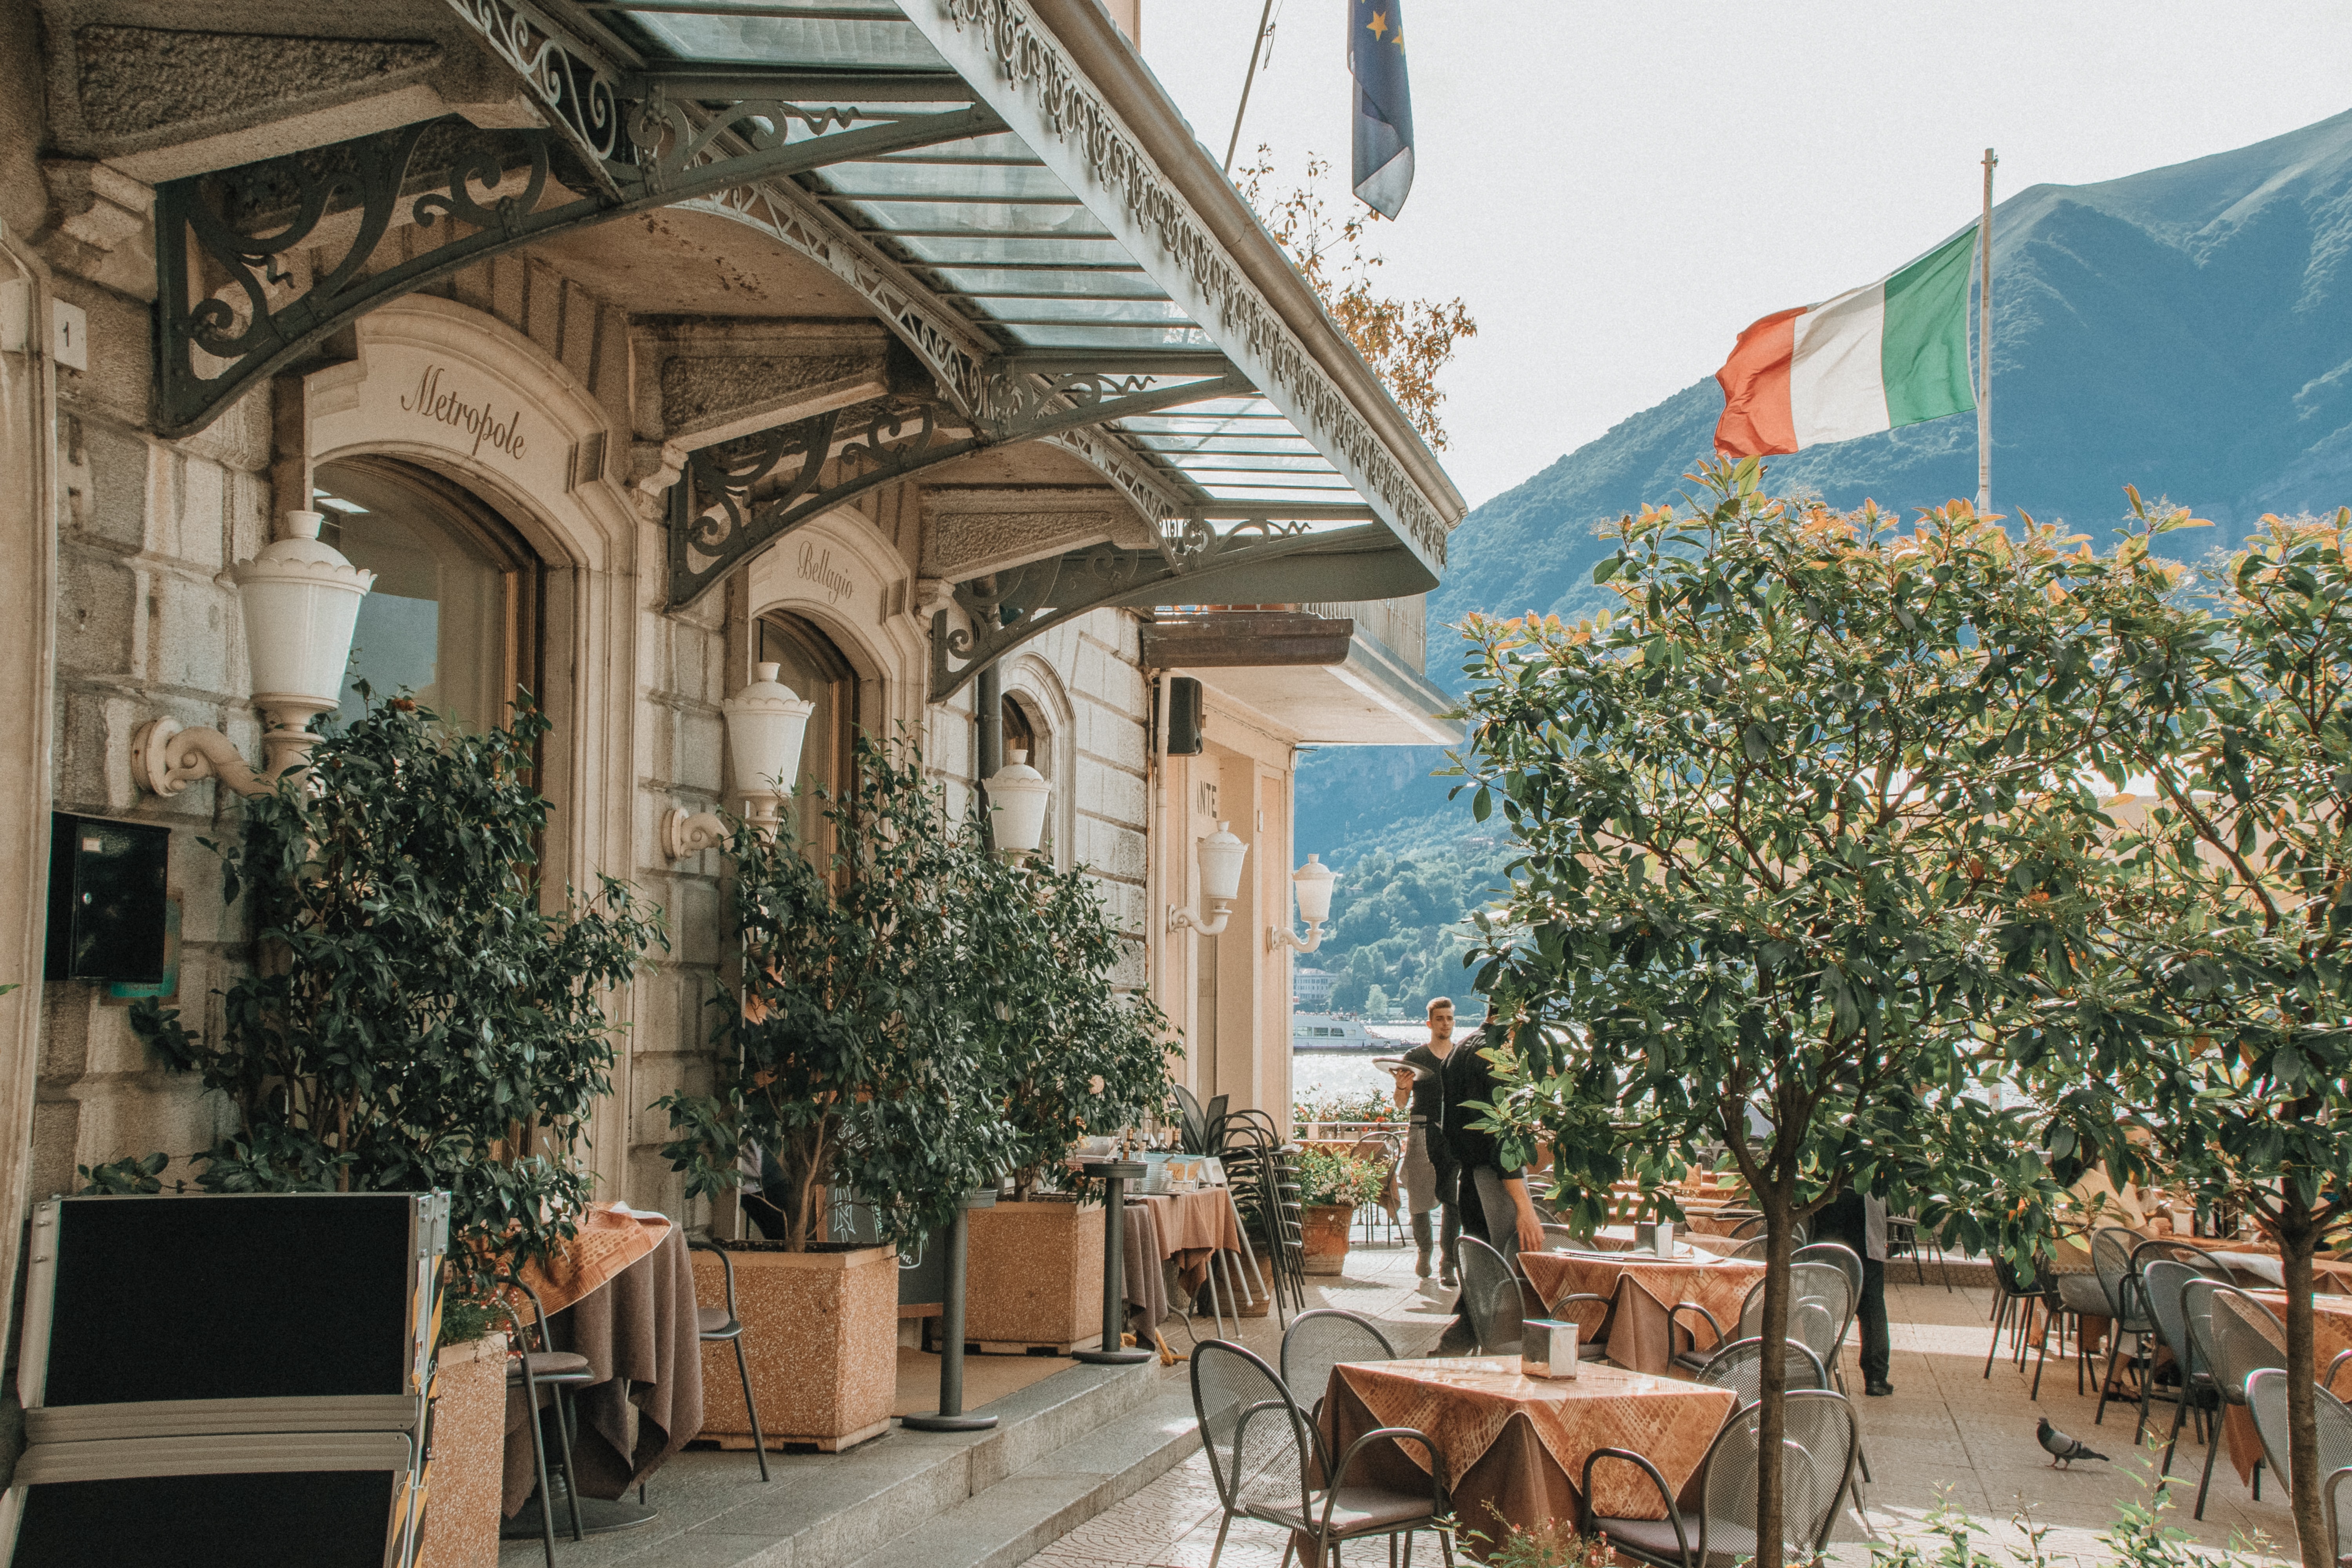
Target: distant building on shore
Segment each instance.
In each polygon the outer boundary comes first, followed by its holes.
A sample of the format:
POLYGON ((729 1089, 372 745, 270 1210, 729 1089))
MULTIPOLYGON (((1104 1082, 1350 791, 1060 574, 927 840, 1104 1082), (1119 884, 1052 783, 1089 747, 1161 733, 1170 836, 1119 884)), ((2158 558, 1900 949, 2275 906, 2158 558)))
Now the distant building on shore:
POLYGON ((1293 972, 1293 1003, 1295 1007, 1322 1011, 1329 1001, 1336 977, 1328 972, 1311 967, 1297 967, 1293 972))

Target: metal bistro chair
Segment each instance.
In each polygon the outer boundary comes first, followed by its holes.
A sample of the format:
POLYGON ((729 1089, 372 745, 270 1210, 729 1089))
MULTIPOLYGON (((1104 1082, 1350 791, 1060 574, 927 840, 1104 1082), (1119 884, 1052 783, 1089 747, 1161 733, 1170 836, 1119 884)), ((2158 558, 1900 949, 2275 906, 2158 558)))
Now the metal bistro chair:
MULTIPOLYGON (((1586 1528, 1605 1534, 1617 1552, 1654 1568, 1729 1568, 1757 1555, 1756 1505, 1760 1405, 1752 1405, 1734 1415, 1714 1439, 1696 1479, 1701 1505, 1696 1515, 1678 1507, 1674 1491, 1650 1459, 1624 1448, 1601 1448, 1588 1457, 1580 1477, 1582 1497, 1593 1498, 1593 1468, 1604 1459, 1635 1466, 1656 1486, 1664 1517, 1655 1520, 1589 1516, 1586 1528)), ((1814 1561, 1823 1554, 1853 1469, 1857 1436, 1853 1409, 1843 1395, 1826 1390, 1795 1390, 1785 1394, 1782 1479, 1783 1539, 1791 1557, 1814 1561)))
POLYGON ((2003 1332, 2010 1333, 2012 1355, 2021 1372, 2032 1342, 2029 1337, 2030 1321, 2035 1308, 2050 1306, 2048 1286, 2037 1289, 2026 1287, 2007 1258, 1995 1254, 1991 1260, 1994 1280, 1991 1334, 1982 1375, 1987 1380, 2003 1332))
MULTIPOLYGON (((1697 1375, 1697 1381, 1709 1385, 1732 1389, 1738 1401, 1735 1410, 1755 1404, 1760 1396, 1764 1342, 1760 1337, 1738 1341, 1718 1349, 1697 1375)), ((1784 1391, 1829 1389, 1829 1376, 1819 1357, 1804 1345, 1793 1340, 1784 1342, 1783 1378, 1784 1391)))
MULTIPOLYGON (((1790 1295, 1786 1338, 1807 1348, 1827 1368, 1854 1306, 1846 1273, 1833 1262, 1808 1261, 1792 1264, 1790 1274, 1790 1295)), ((1727 1334, 1703 1305, 1692 1301, 1678 1302, 1669 1310, 1670 1340, 1683 1312, 1694 1312, 1707 1321, 1718 1343, 1761 1337, 1765 1281, 1758 1280, 1745 1297, 1736 1331, 1727 1334)), ((1675 1353, 1675 1363, 1693 1373, 1703 1371, 1712 1352, 1703 1354, 1694 1350, 1675 1353)))
MULTIPOLYGON (((2200 1361, 2188 1337, 2183 1291, 2189 1281, 2202 1278, 2227 1284, 2226 1274, 2200 1258, 2196 1263, 2174 1257, 2158 1256, 2138 1265, 2142 1290, 2160 1344, 2169 1352, 2180 1379, 2174 1420, 2168 1436, 2163 1473, 2167 1475, 2186 1414, 2193 1406, 2199 1414, 2200 1432, 2207 1414, 2219 1412, 2220 1397, 2213 1386, 2210 1366, 2200 1361)), ((2147 1400, 2155 1380, 2152 1376, 2143 1384, 2142 1415, 2133 1440, 2137 1446, 2144 1434, 2147 1422, 2147 1400)))
POLYGON ((1459 1240, 1458 1260, 1464 1304, 1478 1342, 1478 1353, 1486 1356, 1517 1354, 1522 1339, 1527 1302, 1518 1279, 1501 1253, 1475 1237, 1464 1236, 1459 1240))
POLYGON ((2063 1356, 2068 1321, 2074 1323, 2074 1354, 2078 1397, 2083 1394, 2089 1367, 2089 1353, 2080 1328, 2084 1314, 2104 1317, 2109 1309, 2105 1291, 2095 1274, 2083 1272, 2053 1273, 2045 1298, 2042 1330, 2037 1337, 2035 1374, 2030 1399, 2038 1403, 2038 1392, 2053 1328, 2058 1335, 2060 1351, 2063 1356))
MULTIPOLYGON (((2284 1487, 2291 1471, 2288 1463, 2288 1397, 2291 1387, 2290 1374, 2284 1369, 2272 1368, 2251 1373, 2246 1385, 2247 1401, 2263 1455, 2284 1487)), ((2331 1537, 2336 1533, 2334 1504, 2342 1496, 2334 1484, 2335 1472, 2352 1467, 2352 1410, 2325 1389, 2314 1385, 2318 1475, 2330 1484, 2325 1499, 2331 1521, 2331 1537)))
POLYGON ((507 1367, 507 1386, 525 1391, 543 1544, 548 1568, 554 1565, 553 1497, 539 1404, 541 1390, 552 1392, 562 1473, 565 1479, 574 1542, 584 1540, 570 1436, 570 1394, 596 1381, 589 1362, 580 1353, 552 1350, 543 1302, 511 1264, 506 1275, 509 1290, 519 1290, 531 1302, 540 1349, 534 1351, 509 1294, 502 1291, 496 1300, 514 1328, 507 1367))
POLYGON ((1382 1245, 1378 1237, 1378 1228, 1384 1219, 1388 1231, 1386 1245, 1401 1245, 1399 1175, 1402 1156, 1402 1140, 1397 1134, 1375 1133, 1360 1137, 1349 1152, 1350 1157, 1371 1163, 1383 1173, 1383 1191, 1374 1203, 1359 1206, 1356 1215, 1362 1225, 1362 1241, 1365 1246, 1382 1245))
POLYGON ((2324 1479, 2324 1508, 2329 1531, 2329 1560, 2341 1565, 2345 1560, 2343 1542, 2347 1521, 2352 1521, 2352 1492, 2344 1489, 2347 1478, 2352 1478, 2352 1466, 2326 1473, 2324 1479))
POLYGON ((1435 1530, 1450 1568, 1450 1510, 1443 1456, 1427 1435, 1410 1427, 1381 1427, 1364 1433, 1332 1464, 1318 1432, 1276 1372, 1244 1347, 1213 1340, 1196 1346, 1191 1359, 1191 1384, 1198 1426, 1223 1515, 1207 1568, 1216 1568, 1232 1521, 1239 1516, 1314 1537, 1323 1560, 1336 1563, 1340 1542, 1371 1536, 1406 1537, 1408 1557, 1412 1532, 1435 1530), (1350 1468, 1368 1444, 1381 1440, 1420 1444, 1428 1458, 1430 1487, 1426 1493, 1347 1483, 1350 1468), (1318 1476, 1331 1478, 1320 1490, 1314 1485, 1318 1476))
POLYGON ((1378 1362, 1396 1360, 1395 1351, 1381 1330, 1366 1318, 1338 1309, 1322 1308, 1302 1313, 1292 1321, 1282 1339, 1280 1352, 1282 1380, 1297 1399, 1303 1396, 1310 1418, 1318 1418, 1331 1371, 1341 1363, 1378 1362))
MULTIPOLYGON (((2199 1361, 2211 1368, 2214 1385, 2225 1405, 2245 1405, 2248 1378, 2263 1370, 2284 1370, 2284 1329, 2266 1306, 2237 1288, 2199 1278, 2184 1286, 2184 1325, 2199 1361)), ((2193 1517, 2201 1521, 2219 1442, 2209 1445, 2193 1517)), ((2251 1480, 2253 1500, 2260 1500, 2262 1462, 2257 1456, 2251 1480)))
POLYGON ((688 1240, 689 1250, 712 1253, 721 1260, 726 1299, 723 1308, 697 1307, 699 1342, 730 1342, 733 1345, 762 1482, 769 1482, 771 1479, 765 1458, 764 1441, 751 1380, 743 1341, 744 1326, 739 1317, 731 1258, 726 1250, 708 1241, 688 1240))
MULTIPOLYGON (((1792 1261, 1802 1263, 1829 1263, 1842 1269, 1847 1277, 1849 1290, 1846 1313, 1839 1324, 1829 1352, 1822 1357, 1835 1389, 1852 1398, 1843 1376, 1842 1350, 1859 1308, 1865 1273, 1862 1258, 1841 1242, 1818 1241, 1797 1249, 1792 1261)), ((1864 1482, 1872 1481, 1866 1453, 1857 1438, 1857 1461, 1864 1482)))
POLYGON ((1954 1290, 1949 1266, 1941 1247, 1939 1235, 1932 1228, 1926 1232, 1923 1244, 1920 1223, 1916 1215, 1890 1215, 1887 1219, 1887 1248, 1890 1258, 1906 1254, 1911 1257, 1915 1268, 1915 1282, 1925 1284, 1923 1251, 1933 1251, 1948 1293, 1954 1290))
POLYGON ((2130 1364, 2137 1380, 2144 1384, 2148 1372, 2148 1339, 2154 1330, 2138 1281, 2131 1268, 2131 1252, 2142 1238, 2131 1231, 2108 1226, 2093 1234, 2090 1248, 2093 1265, 2109 1305, 2112 1334, 2105 1370, 2102 1377, 2095 1425, 2103 1424, 2105 1405, 2112 1395, 2114 1373, 2125 1333, 2134 1336, 2134 1352, 2130 1364))

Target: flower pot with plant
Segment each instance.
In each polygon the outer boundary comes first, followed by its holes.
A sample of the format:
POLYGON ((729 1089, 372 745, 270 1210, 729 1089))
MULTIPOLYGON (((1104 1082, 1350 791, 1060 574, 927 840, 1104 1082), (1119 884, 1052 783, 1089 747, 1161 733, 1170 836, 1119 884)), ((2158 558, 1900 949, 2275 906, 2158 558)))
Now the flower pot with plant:
POLYGON ((1339 1275, 1349 1248, 1349 1231, 1356 1208, 1380 1197, 1383 1176, 1375 1163, 1354 1156, 1308 1146, 1299 1152, 1297 1167, 1300 1196, 1306 1273, 1324 1275, 1339 1275))
POLYGON ((966 1336, 980 1342, 1079 1348, 1100 1342, 1106 1215, 1066 1165, 1082 1137, 1113 1135, 1164 1110, 1168 1098, 1171 1029, 1149 997, 1120 994, 1114 981, 1129 942, 1111 921, 1092 874, 989 860, 978 864, 963 931, 966 1011, 994 1100, 1013 1140, 1007 1156, 1013 1197, 971 1215, 966 1336))
MULTIPOLYGON (((949 1223, 970 1190, 992 1183, 1005 1163, 1010 1140, 982 1077, 961 996, 960 919, 982 852, 973 834, 951 822, 912 747, 858 740, 848 790, 822 806, 833 846, 822 864, 789 834, 735 826, 731 910, 743 956, 738 981, 722 987, 711 1092, 663 1099, 676 1137, 664 1150, 696 1196, 739 1191, 747 1163, 775 1173, 751 1197, 767 1242, 730 1242, 754 1387, 768 1442, 845 1447, 886 1427, 896 1387, 896 1251, 949 1223), (825 1215, 835 1193, 853 1194, 873 1212, 879 1246, 829 1240, 825 1215)), ((722 1362, 707 1356, 705 1435, 749 1437, 730 1349, 722 1362)), ((719 1269, 717 1258, 698 1254, 697 1268, 719 1269)))

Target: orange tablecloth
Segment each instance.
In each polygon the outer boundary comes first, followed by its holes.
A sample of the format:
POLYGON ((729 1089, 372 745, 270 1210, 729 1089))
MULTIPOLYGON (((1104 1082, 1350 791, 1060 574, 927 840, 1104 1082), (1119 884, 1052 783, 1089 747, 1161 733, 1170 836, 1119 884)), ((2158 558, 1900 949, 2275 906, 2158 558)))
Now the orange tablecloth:
MULTIPOLYGON (((1654 1374, 1666 1373, 1675 1348, 1667 1340, 1665 1313, 1673 1305, 1688 1300, 1707 1309, 1728 1334, 1734 1332, 1742 1302, 1767 1268, 1761 1262, 1717 1258, 1711 1261, 1664 1259, 1635 1253, 1592 1255, 1524 1252, 1519 1255, 1522 1268, 1546 1303, 1571 1291, 1601 1295, 1612 1302, 1605 1338, 1610 1362, 1629 1370, 1654 1374)), ((1694 1342, 1708 1333, 1704 1321, 1686 1317, 1683 1321, 1695 1329, 1694 1342)), ((1711 1338, 1696 1348, 1711 1348, 1711 1338)))
MULTIPOLYGON (((1450 1358, 1342 1365, 1333 1370, 1321 1416, 1335 1458, 1360 1435, 1382 1426, 1408 1426, 1426 1433, 1438 1448, 1461 1527, 1499 1541, 1507 1522, 1531 1527, 1550 1520, 1580 1521, 1587 1510, 1576 1489, 1586 1458, 1596 1447, 1624 1447, 1650 1458, 1677 1493, 1690 1479, 1734 1403, 1731 1392, 1588 1363, 1573 1380, 1533 1379, 1520 1374, 1516 1359, 1450 1358)), ((1415 1445, 1381 1443, 1367 1450, 1347 1480, 1414 1490, 1427 1484, 1424 1451, 1415 1445)), ((1631 1465, 1604 1465, 1594 1476, 1601 1512, 1621 1517, 1662 1518, 1655 1492, 1631 1465)))
POLYGON ((1152 1209, 1160 1240, 1161 1258, 1176 1262, 1180 1282, 1187 1292, 1197 1292, 1208 1278, 1210 1258, 1219 1250, 1240 1252, 1241 1243, 1231 1198, 1223 1188, 1206 1188, 1198 1191, 1168 1194, 1132 1194, 1152 1209))
MULTIPOLYGON (((520 1271, 551 1317, 594 1292, 661 1244, 672 1227, 666 1215, 619 1213, 613 1204, 592 1205, 579 1222, 578 1234, 544 1264, 527 1263, 520 1271)), ((529 1304, 518 1303, 528 1323, 529 1304)))
MULTIPOLYGON (((2340 1352, 2352 1348, 2352 1298, 2314 1295, 2314 1346, 2315 1377, 2324 1379, 2330 1361, 2340 1352)), ((2223 1424, 2229 1455, 2242 1481, 2251 1485, 2254 1465, 2262 1457, 2259 1436, 2244 1406, 2230 1406, 2223 1424)), ((2284 1321, 2288 1298, 2284 1290, 2256 1289, 2247 1293, 2269 1307, 2284 1321)), ((2230 1310, 2227 1297, 2217 1298, 2216 1310, 2230 1310)), ((2268 1336, 2270 1325, 2259 1324, 2268 1336)), ((2284 1342, 2278 1346, 2284 1357, 2284 1342)))

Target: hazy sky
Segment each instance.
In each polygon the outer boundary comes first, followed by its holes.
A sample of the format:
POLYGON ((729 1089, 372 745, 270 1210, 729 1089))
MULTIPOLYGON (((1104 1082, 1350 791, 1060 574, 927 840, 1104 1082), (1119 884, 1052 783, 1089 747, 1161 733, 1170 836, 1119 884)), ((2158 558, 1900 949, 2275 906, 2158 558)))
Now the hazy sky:
MULTIPOLYGON (((1445 375, 1448 470, 1474 506, 1720 365, 1738 330, 1767 311, 1812 302, 1884 275, 1975 215, 1984 146, 2000 150, 1997 197, 2038 184, 2095 182, 2252 142, 2352 109, 2352 9, 2338 0, 1995 0, 1896 5, 1788 0, 1402 0, 1414 95, 1417 183, 1401 218, 1373 235, 1393 292, 1465 298, 1481 329, 1445 375)), ((1350 86, 1345 65, 1346 0, 1276 0, 1276 33, 1251 98, 1238 164, 1264 142, 1293 183, 1311 152, 1337 163, 1331 194, 1345 203, 1350 86)), ((1223 157, 1262 0, 1144 0, 1144 54, 1204 142, 1223 157)))

